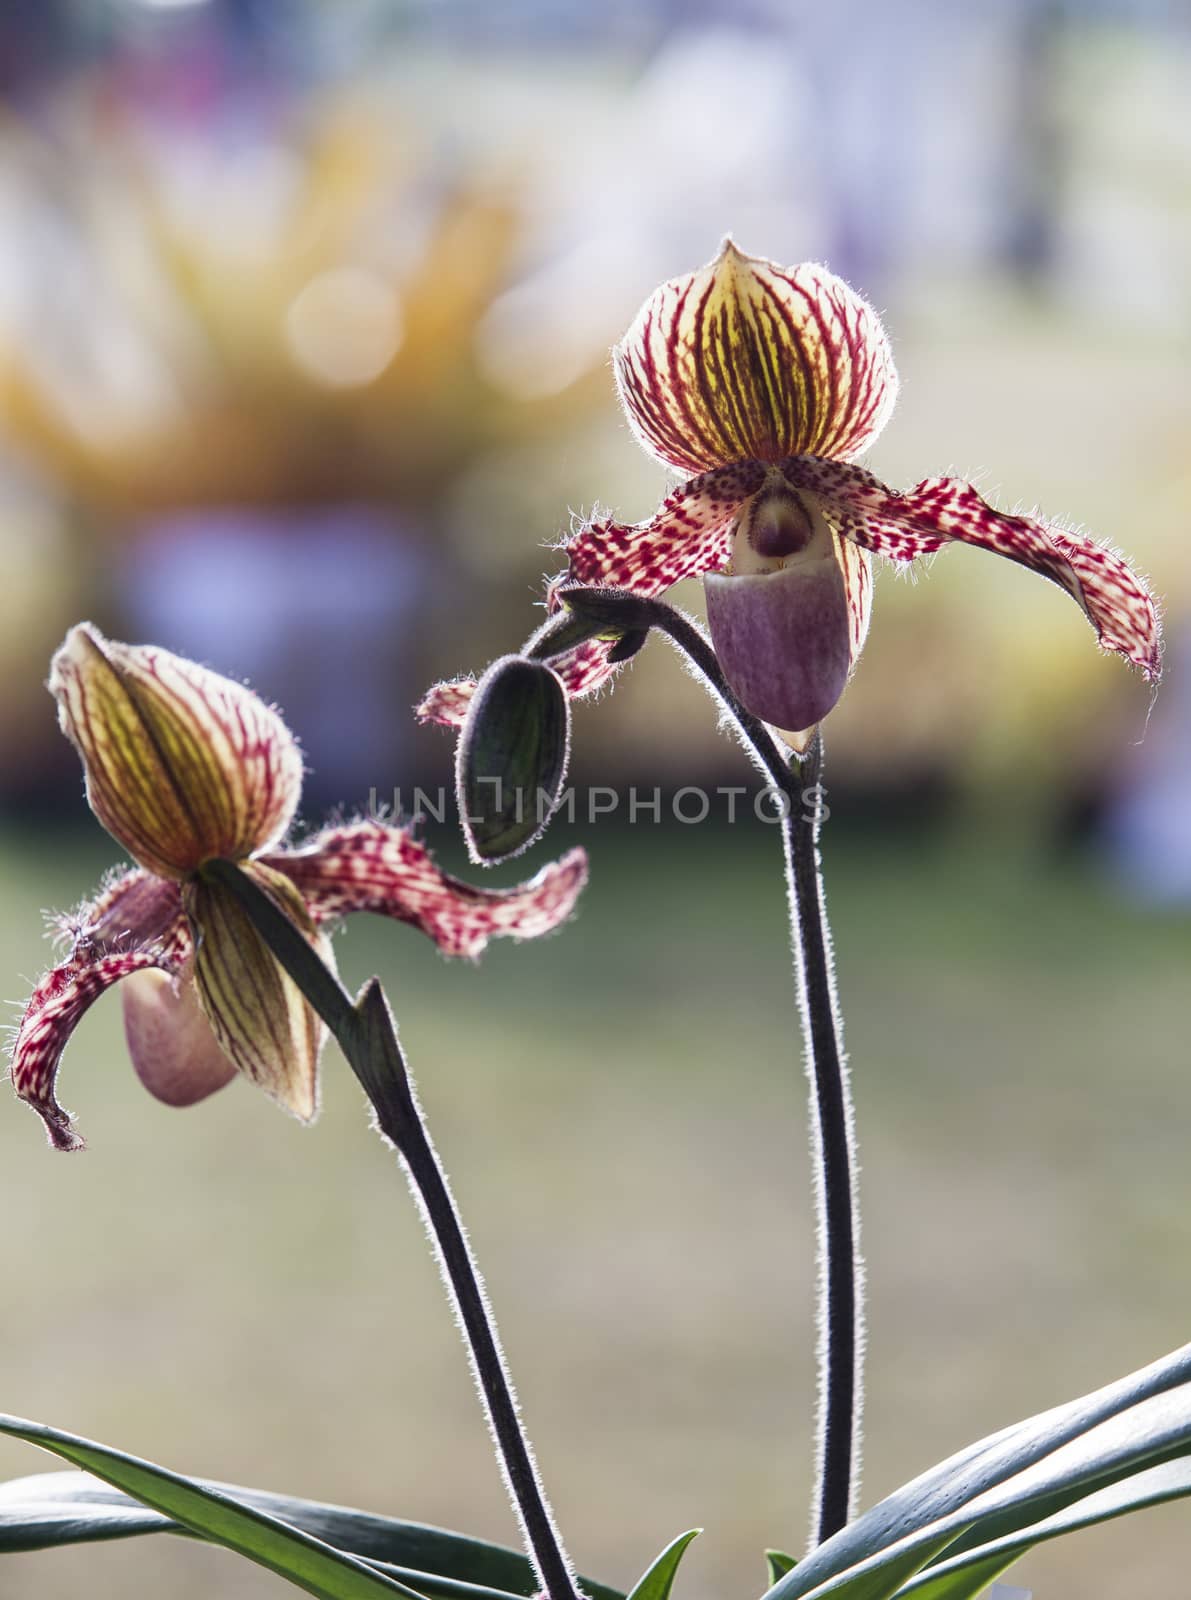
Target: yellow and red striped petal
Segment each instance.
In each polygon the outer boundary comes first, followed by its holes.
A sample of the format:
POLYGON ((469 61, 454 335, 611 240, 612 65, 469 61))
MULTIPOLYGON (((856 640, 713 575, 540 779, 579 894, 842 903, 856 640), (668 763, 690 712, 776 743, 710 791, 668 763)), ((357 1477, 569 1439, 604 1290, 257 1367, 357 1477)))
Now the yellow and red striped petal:
POLYGON ((883 428, 897 394, 897 376, 887 338, 875 310, 828 269, 812 263, 785 269, 765 259, 744 255, 728 240, 715 260, 698 271, 666 282, 646 301, 613 356, 619 392, 629 420, 644 448, 665 463, 691 474, 745 459, 772 462, 806 453, 846 461, 865 451, 883 428))
POLYGON ((822 498, 847 539, 901 564, 934 552, 953 541, 973 545, 1012 560, 1052 580, 1073 597, 1094 626, 1102 649, 1123 655, 1152 681, 1160 674, 1160 628, 1155 604, 1144 581, 1120 556, 1106 546, 1033 517, 1002 513, 991 507, 969 483, 949 478, 929 478, 905 493, 891 490, 864 469, 828 461, 805 460, 786 464, 785 472, 793 484, 822 498))
MULTIPOLYGON (((181 893, 194 938, 193 978, 197 997, 216 1039, 235 1068, 303 1122, 313 1121, 318 1109, 317 1065, 327 1031, 290 977, 283 971, 233 892, 199 877, 183 885, 181 893)), ((298 889, 288 878, 259 862, 248 862, 242 869, 300 929, 328 965, 335 966, 329 942, 320 935, 298 889)))
POLYGON ((84 1013, 113 984, 156 968, 169 975, 180 971, 189 956, 190 944, 177 886, 140 871, 131 871, 117 880, 63 929, 72 936, 71 953, 39 982, 27 1005, 12 1044, 10 1075, 16 1093, 42 1117, 51 1145, 64 1152, 79 1149, 84 1143, 56 1098, 56 1081, 64 1049, 84 1013))
POLYGON ((301 897, 316 927, 358 911, 369 911, 413 925, 429 936, 446 955, 477 958, 492 937, 533 938, 551 931, 570 917, 587 878, 587 858, 581 849, 573 850, 526 882, 509 889, 476 888, 438 869, 425 845, 404 828, 371 820, 325 829, 304 846, 266 859, 265 866, 286 878, 301 897))
POLYGON ((49 685, 58 702, 60 724, 83 758, 89 803, 99 820, 142 866, 161 877, 182 880, 210 858, 243 859, 278 842, 291 823, 300 796, 302 763, 298 746, 278 715, 244 687, 163 649, 110 642, 88 623, 74 627, 52 661, 49 685))

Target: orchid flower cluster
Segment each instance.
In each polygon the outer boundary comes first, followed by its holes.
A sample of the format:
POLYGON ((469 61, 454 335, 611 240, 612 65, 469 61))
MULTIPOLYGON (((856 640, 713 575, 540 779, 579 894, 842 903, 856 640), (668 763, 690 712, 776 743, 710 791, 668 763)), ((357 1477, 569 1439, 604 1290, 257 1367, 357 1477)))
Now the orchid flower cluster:
MULTIPOLYGON (((374 981, 355 1002, 339 986, 329 932, 349 913, 368 910, 421 929, 448 955, 477 958, 492 937, 532 938, 558 928, 573 914, 588 868, 576 850, 512 890, 479 890, 442 872, 408 826, 372 820, 337 824, 295 841, 303 758, 279 714, 242 686, 162 649, 116 643, 81 623, 54 656, 49 680, 63 731, 80 752, 91 810, 133 860, 59 927, 67 949, 30 998, 12 1044, 11 1081, 61 1151, 82 1145, 56 1090, 63 1050, 90 1004, 119 981, 130 1057, 145 1088, 169 1105, 190 1106, 242 1074, 304 1122, 317 1114, 319 1057, 330 1030, 362 1084, 424 1210, 525 1543, 526 1557, 455 1534, 253 1491, 222 1491, 40 1425, 0 1417, 0 1431, 43 1445, 120 1489, 0 1487, 0 1532, 31 1545, 166 1525, 217 1540, 328 1600, 457 1600, 462 1584, 476 1600, 622 1600, 613 1590, 574 1576, 526 1437, 482 1283, 423 1119, 390 1013, 374 981)), ((875 555, 902 566, 958 541, 1008 558, 1059 585, 1084 611, 1101 645, 1156 681, 1161 660, 1157 611, 1145 583, 1113 549, 1037 517, 997 511, 964 481, 929 477, 907 492, 889 488, 856 462, 884 428, 898 392, 890 346, 875 310, 823 266, 780 267, 726 244, 708 266, 664 284, 648 298, 613 356, 620 399, 639 443, 683 479, 644 523, 591 520, 565 543, 568 568, 547 587, 547 623, 482 677, 438 684, 418 707, 421 718, 460 728, 459 789, 466 799, 486 764, 558 787, 569 751, 568 700, 604 685, 656 628, 687 655, 774 783, 819 782, 823 726, 857 666, 869 628, 875 555), (703 576, 709 636, 659 597, 691 576, 703 576)), ((805 1042, 820 1245, 820 1401, 812 1545, 801 1561, 770 1550, 770 1600, 972 1599, 1038 1539, 1191 1490, 1191 1346, 1101 1391, 980 1442, 856 1516, 863 1333, 854 1126, 821 880, 817 815, 794 806, 782 825, 799 1005, 805 1042)), ((667 1600, 689 1533, 663 1550, 630 1600, 667 1600)), ((517 853, 537 835, 498 815, 473 856, 486 861, 517 853)))
POLYGON ((53 659, 49 683, 63 729, 82 757, 90 808, 138 865, 115 873, 97 896, 61 923, 68 953, 38 985, 17 1028, 10 1072, 16 1092, 40 1114, 56 1149, 77 1150, 82 1142, 56 1098, 56 1077, 66 1042, 87 1009, 109 987, 123 979, 124 1027, 133 1067, 149 1092, 171 1106, 193 1105, 242 1074, 302 1121, 312 1121, 318 1106, 317 1069, 327 1030, 225 890, 203 878, 203 866, 216 858, 232 861, 291 919, 326 963, 334 965, 328 931, 351 912, 371 911, 419 928, 447 955, 477 958, 494 935, 530 939, 567 920, 586 879, 586 857, 578 850, 515 890, 474 889, 442 872, 409 828, 371 820, 327 827, 299 845, 284 844, 299 804, 303 767, 298 745, 278 714, 243 686, 161 649, 115 643, 83 623, 74 628, 53 659))
MULTIPOLYGON (((1001 555, 1057 583, 1082 607, 1105 651, 1119 653, 1154 681, 1161 661, 1155 605, 1143 580, 1109 547, 1033 517, 995 511, 969 483, 930 477, 908 492, 893 491, 855 462, 878 438, 893 410, 899 383, 887 338, 875 310, 840 279, 815 264, 786 269, 743 253, 729 240, 705 268, 667 282, 648 298, 613 356, 624 415, 644 449, 685 478, 645 523, 591 521, 564 545, 570 567, 549 588, 549 607, 565 606, 569 588, 600 586, 655 597, 685 578, 703 576, 712 644, 727 681, 747 709, 782 733, 795 750, 806 751, 812 731, 838 702, 863 650, 871 615, 873 554, 902 567, 957 541, 1001 555)), ((588 694, 616 670, 614 643, 585 642, 551 663, 571 694, 588 694)), ((471 679, 437 685, 419 707, 423 719, 459 726, 475 687, 471 679)))

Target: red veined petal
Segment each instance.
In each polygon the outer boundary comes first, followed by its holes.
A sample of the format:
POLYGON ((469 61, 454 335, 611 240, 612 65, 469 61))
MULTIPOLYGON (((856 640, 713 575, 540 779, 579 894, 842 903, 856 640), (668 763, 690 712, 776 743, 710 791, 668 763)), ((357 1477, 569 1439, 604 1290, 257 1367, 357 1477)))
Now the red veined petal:
POLYGON ((644 448, 664 462, 688 473, 746 459, 773 461, 802 453, 847 460, 867 449, 884 426, 897 394, 897 377, 886 335, 873 308, 825 267, 810 263, 788 269, 739 251, 729 239, 709 265, 663 284, 645 303, 613 356, 618 387, 629 421, 644 448))
POLYGON ((569 918, 587 878, 586 855, 581 849, 572 851, 528 881, 510 889, 476 888, 449 875, 436 866, 427 848, 406 828, 371 820, 324 829, 301 848, 267 858, 267 865, 288 877, 301 894, 316 925, 359 911, 378 913, 415 926, 430 937, 446 955, 477 958, 492 937, 509 936, 519 940, 547 933, 569 918))
MULTIPOLYGON (((733 523, 743 503, 761 487, 766 471, 759 463, 746 462, 704 473, 671 491, 652 518, 630 526, 607 520, 587 522, 560 547, 569 559, 569 568, 549 585, 548 604, 553 607, 567 585, 622 588, 653 597, 685 578, 717 570, 726 564, 731 548, 733 523)), ((579 646, 550 662, 572 697, 599 688, 616 670, 607 660, 611 645, 596 641, 579 646)), ((450 726, 461 726, 477 680, 465 678, 436 684, 417 707, 417 718, 450 726)))
POLYGON ((63 925, 74 937, 70 955, 41 979, 28 1003, 13 1042, 10 1075, 16 1093, 42 1117, 51 1145, 62 1151, 78 1150, 84 1144, 55 1095, 57 1074, 65 1047, 84 1013, 109 987, 124 978, 155 968, 176 973, 190 952, 177 885, 134 870, 114 882, 94 903, 63 925))
POLYGON ((986 549, 1042 574, 1069 592, 1095 627, 1101 648, 1121 654, 1154 681, 1160 672, 1160 629, 1155 604, 1142 578, 1111 548, 1033 517, 998 512, 968 483, 950 478, 929 478, 905 493, 891 490, 864 469, 831 461, 802 459, 783 464, 789 481, 822 497, 848 540, 902 564, 956 541, 986 549))

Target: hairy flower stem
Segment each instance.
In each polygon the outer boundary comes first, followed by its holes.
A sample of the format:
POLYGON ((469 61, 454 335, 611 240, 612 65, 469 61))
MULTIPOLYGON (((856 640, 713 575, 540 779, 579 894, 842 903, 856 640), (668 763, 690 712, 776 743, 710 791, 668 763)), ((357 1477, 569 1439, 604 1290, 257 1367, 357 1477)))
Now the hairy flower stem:
POLYGON ((517 1401, 480 1272, 473 1256, 443 1168, 432 1143, 385 999, 376 980, 368 984, 356 1004, 287 916, 231 862, 214 861, 202 868, 205 876, 228 887, 238 897, 262 938, 333 1034, 374 1109, 378 1128, 398 1151, 433 1240, 445 1282, 455 1306, 476 1382, 486 1411, 501 1470, 541 1587, 548 1600, 580 1600, 569 1562, 549 1506, 531 1448, 520 1421, 517 1401))
POLYGON ((818 1349, 819 1383, 816 1440, 816 1484, 812 1512, 812 1548, 846 1524, 855 1506, 861 1433, 861 1334, 863 1314, 853 1110, 842 1041, 842 1026, 832 973, 831 949, 818 844, 821 815, 822 740, 817 733, 805 755, 793 766, 766 726, 743 707, 728 686, 709 641, 689 617, 661 602, 617 590, 563 590, 567 616, 539 630, 531 649, 539 657, 572 643, 576 619, 608 628, 620 623, 627 633, 657 628, 684 654, 736 723, 751 756, 785 798, 783 833, 791 933, 808 1076, 818 1249, 819 1338, 818 1349))
POLYGON ((820 1386, 816 1444, 817 1482, 811 1545, 823 1542, 850 1520, 858 1489, 862 1399, 861 1347, 863 1280, 859 1249, 859 1226, 854 1119, 848 1070, 842 1049, 842 1024, 833 977, 831 947, 820 855, 822 741, 817 733, 801 765, 803 804, 792 805, 782 823, 800 1001, 811 1085, 812 1147, 819 1232, 819 1350, 820 1386))
POLYGON ((390 1025, 388 1032, 394 1046, 387 1053, 391 1070, 380 1077, 373 1072, 357 1072, 375 1109, 379 1129, 396 1146, 404 1162, 433 1237, 444 1278, 453 1297, 508 1489, 542 1587, 551 1600, 575 1600, 577 1593, 569 1564, 538 1473, 531 1448, 520 1421, 516 1397, 480 1273, 469 1244, 443 1168, 432 1143, 411 1082, 390 1025))

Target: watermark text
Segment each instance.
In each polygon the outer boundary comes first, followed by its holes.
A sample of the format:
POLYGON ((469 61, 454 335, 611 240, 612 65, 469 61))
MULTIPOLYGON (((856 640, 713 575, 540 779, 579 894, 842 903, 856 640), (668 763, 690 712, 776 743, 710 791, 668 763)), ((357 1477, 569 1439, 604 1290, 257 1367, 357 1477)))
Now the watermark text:
MULTIPOLYGON (((787 821, 797 799, 804 820, 826 822, 830 814, 823 785, 807 785, 794 798, 774 784, 752 789, 742 785, 718 785, 711 789, 690 784, 664 793, 659 785, 647 790, 633 785, 620 789, 609 786, 566 787, 556 796, 544 789, 533 791, 504 785, 500 777, 478 779, 485 792, 481 798, 488 816, 503 813, 520 823, 531 817, 541 824, 558 815, 570 823, 590 823, 617 817, 633 825, 671 822, 689 826, 720 820, 731 825, 750 817, 767 824, 787 821)), ((410 790, 394 789, 388 794, 370 788, 367 808, 369 817, 422 817, 442 824, 454 813, 455 794, 444 785, 428 791, 419 786, 410 790)), ((485 819, 471 816, 467 821, 476 823, 485 819)))

